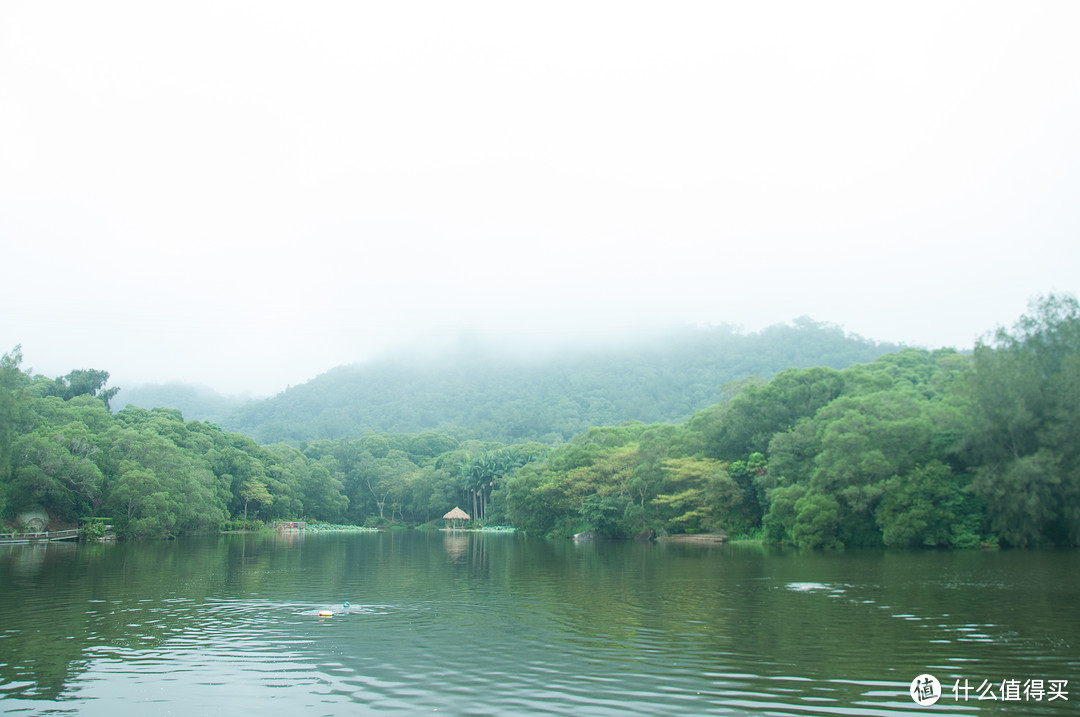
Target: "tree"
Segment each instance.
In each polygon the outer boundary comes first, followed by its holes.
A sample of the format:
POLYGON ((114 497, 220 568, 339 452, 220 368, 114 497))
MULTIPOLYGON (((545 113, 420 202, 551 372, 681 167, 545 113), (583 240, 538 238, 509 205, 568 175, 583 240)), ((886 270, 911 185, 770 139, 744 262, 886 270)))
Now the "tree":
POLYGON ((821 450, 820 439, 818 435, 819 424, 810 419, 804 419, 788 430, 774 435, 769 444, 766 475, 758 478, 756 482, 759 491, 759 497, 764 507, 768 502, 767 495, 770 490, 778 486, 809 482, 814 468, 814 460, 821 450))
POLYGON ((653 502, 661 511, 673 528, 683 532, 714 531, 724 529, 744 530, 747 526, 740 510, 744 493, 726 471, 727 463, 707 458, 668 459, 663 465, 665 473, 664 492, 657 495, 653 502))
POLYGON ((465 496, 472 501, 474 519, 484 523, 488 517, 488 505, 493 493, 501 489, 508 475, 517 469, 535 459, 535 453, 525 451, 517 447, 507 447, 494 450, 485 450, 462 461, 459 468, 462 488, 465 496))
POLYGON ((740 510, 742 521, 747 527, 755 527, 759 525, 762 517, 761 503, 764 498, 768 488, 772 485, 768 478, 768 461, 761 452, 754 452, 744 461, 736 461, 728 467, 727 472, 738 486, 743 495, 740 510))
POLYGON ((69 520, 91 513, 93 505, 100 494, 103 478, 98 466, 89 458, 90 446, 74 445, 65 439, 63 434, 47 428, 41 428, 17 438, 12 447, 14 472, 11 482, 9 499, 16 509, 39 505, 58 517, 69 520))
POLYGON ((265 506, 271 504, 273 499, 268 490, 265 483, 255 478, 252 478, 245 481, 241 487, 240 494, 244 506, 243 520, 247 522, 248 514, 248 506, 251 501, 265 506))
POLYGON ((886 482, 894 476, 907 476, 920 460, 937 459, 930 451, 934 426, 928 415, 929 400, 905 385, 896 389, 837 399, 816 416, 820 451, 815 458, 810 484, 817 494, 836 498, 842 541, 850 544, 867 545, 880 544, 881 531, 873 516, 878 502, 886 492, 886 482))
POLYGON ((1080 415, 1080 306, 1074 296, 1051 295, 1034 302, 1029 313, 1018 321, 1011 332, 1000 329, 991 343, 980 341, 975 350, 968 396, 975 413, 964 443, 966 458, 976 467, 970 490, 985 502, 991 526, 1007 544, 1020 546, 1050 543, 1080 545, 1080 438, 1077 433, 1080 415))
POLYGON ((21 345, 16 345, 11 352, 0 355, 0 514, 4 513, 4 484, 10 475, 11 467, 11 444, 16 434, 15 425, 17 405, 17 394, 25 384, 25 377, 19 369, 22 359, 21 345))
POLYGON ((953 510, 959 502, 960 497, 955 489, 949 467, 939 461, 934 461, 926 466, 920 466, 906 476, 894 476, 887 481, 884 495, 875 513, 876 520, 882 531, 883 542, 887 545, 904 547, 937 546, 949 545, 951 538, 951 527, 956 517, 953 510))
POLYGON ((792 541, 792 532, 797 516, 796 506, 799 500, 809 492, 807 484, 797 483, 790 485, 780 486, 770 490, 768 494, 769 510, 763 518, 763 526, 770 542, 779 543, 792 541))
POLYGON ((593 494, 585 498, 582 502, 579 511, 589 530, 610 537, 625 537, 625 532, 622 521, 628 502, 627 495, 609 494, 602 496, 598 494, 593 494))
POLYGON ((773 436, 794 426, 800 419, 813 416, 818 410, 840 395, 844 387, 844 378, 840 372, 826 368, 790 369, 779 374, 767 384, 752 384, 732 400, 707 438, 708 455, 715 458, 732 460, 746 457, 755 452, 764 454, 773 436))
POLYGON ((830 548, 842 545, 837 536, 837 530, 840 520, 840 508, 836 499, 830 495, 814 492, 809 492, 797 500, 794 505, 794 520, 790 531, 792 542, 800 548, 830 548))
POLYGON ((302 496, 303 514, 312 518, 335 523, 342 522, 348 505, 348 499, 343 493, 343 485, 322 462, 306 464, 298 477, 298 486, 302 496))
POLYGON ((125 462, 122 474, 112 485, 110 491, 110 502, 123 516, 126 522, 151 517, 162 508, 160 500, 154 500, 164 495, 160 482, 153 472, 130 462, 125 462))
POLYGON ((110 400, 118 393, 119 388, 103 389, 109 378, 109 372, 93 369, 72 370, 66 376, 55 378, 54 383, 55 387, 52 395, 56 395, 66 401, 77 396, 88 394, 100 398, 108 408, 110 400))

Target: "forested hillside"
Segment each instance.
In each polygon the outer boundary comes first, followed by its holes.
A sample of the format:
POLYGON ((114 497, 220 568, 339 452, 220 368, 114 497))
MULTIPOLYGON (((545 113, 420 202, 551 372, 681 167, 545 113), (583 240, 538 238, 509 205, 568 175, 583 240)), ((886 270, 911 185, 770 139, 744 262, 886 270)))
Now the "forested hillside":
POLYGON ((250 435, 261 443, 306 441, 331 438, 356 438, 368 431, 403 433, 437 430, 457 437, 512 442, 532 440, 550 444, 565 441, 593 426, 621 423, 630 420, 646 422, 678 421, 723 398, 722 385, 753 375, 768 378, 790 367, 824 366, 838 368, 871 360, 898 347, 846 335, 840 328, 803 318, 790 325, 776 325, 758 333, 742 334, 729 327, 686 329, 613 350, 585 352, 532 361, 466 352, 421 362, 401 356, 335 369, 270 399, 247 404, 221 420, 223 427, 250 435))
POLYGON ((785 371, 766 384, 751 385, 733 399, 700 412, 685 424, 595 428, 566 446, 551 449, 545 460, 523 467, 506 481, 506 510, 516 524, 541 532, 563 532, 584 526, 613 535, 629 535, 647 528, 672 531, 724 530, 807 547, 866 545, 972 547, 982 544, 1018 546, 1080 544, 1080 309, 1074 297, 1050 297, 1037 304, 1011 331, 1002 330, 967 357, 948 349, 931 352, 909 349, 840 371, 823 368, 785 371))
POLYGON ((150 409, 162 407, 179 410, 188 419, 219 423, 232 412, 248 401, 251 397, 223 395, 206 386, 174 382, 155 384, 145 384, 123 387, 123 394, 117 398, 118 407, 133 406, 150 409))
POLYGON ((104 371, 82 370, 54 379, 22 372, 18 348, 0 359, 0 518, 8 522, 25 508, 44 508, 56 524, 70 524, 86 516, 104 516, 128 536, 162 536, 215 530, 228 519, 308 518, 335 522, 413 525, 436 519, 457 504, 482 524, 510 524, 538 535, 565 535, 587 529, 612 537, 721 530, 809 548, 848 545, 971 547, 981 545, 1080 545, 1080 307, 1074 297, 1043 298, 1010 330, 1000 330, 971 353, 906 349, 839 370, 823 367, 783 370, 770 381, 745 383, 738 395, 697 412, 684 422, 590 427, 561 445, 463 440, 444 432, 365 434, 358 438, 260 446, 252 438, 182 417, 177 410, 128 408, 112 414, 105 403, 116 396, 104 371))

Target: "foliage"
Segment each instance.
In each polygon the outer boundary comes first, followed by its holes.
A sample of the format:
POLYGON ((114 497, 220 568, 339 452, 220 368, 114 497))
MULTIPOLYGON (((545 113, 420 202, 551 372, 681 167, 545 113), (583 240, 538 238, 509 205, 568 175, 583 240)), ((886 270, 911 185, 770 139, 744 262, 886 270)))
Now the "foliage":
POLYGON ((242 531, 255 532, 261 530, 264 526, 263 521, 257 520, 232 520, 222 522, 219 529, 223 532, 229 532, 242 531))
POLYGON ((102 518, 91 518, 85 520, 80 530, 80 538, 85 541, 94 541, 105 537, 108 531, 107 527, 106 520, 102 518))
POLYGON ((542 532, 577 523, 613 535, 628 535, 645 526, 668 532, 723 530, 811 548, 847 545, 886 545, 910 547, 974 547, 980 544, 1031 545, 1080 543, 1080 440, 1080 313, 1074 298, 1052 296, 1039 300, 1011 332, 999 331, 992 343, 981 342, 972 357, 949 350, 906 349, 848 369, 791 369, 766 382, 742 382, 728 400, 699 412, 683 424, 663 427, 628 424, 618 428, 594 429, 550 451, 544 462, 520 473, 511 483, 517 525, 542 532))
POLYGON ((119 388, 104 389, 109 377, 109 372, 93 369, 74 370, 64 376, 55 378, 48 389, 48 395, 53 395, 68 401, 77 396, 87 395, 99 397, 108 409, 110 401, 118 393, 119 388))
POLYGON ((742 502, 742 490, 730 476, 724 463, 708 458, 680 458, 666 460, 663 465, 665 476, 664 489, 671 492, 658 493, 652 501, 669 525, 680 527, 683 532, 717 531, 738 522, 738 509, 742 502))
MULTIPOLYGON (((507 444, 440 430, 376 433, 269 446, 201 421, 186 421, 177 409, 128 407, 112 415, 106 406, 105 371, 75 371, 58 380, 22 372, 20 347, 0 358, 0 518, 34 506, 45 509, 55 523, 72 524, 81 516, 105 517, 126 537, 164 537, 287 518, 384 528, 435 524, 456 505, 470 514, 472 526, 512 525, 535 534, 564 535, 588 529, 611 537, 719 531, 814 549, 865 544, 920 548, 1080 544, 1080 308, 1072 297, 1052 296, 1039 300, 1011 331, 1001 329, 966 356, 951 350, 905 349, 859 365, 783 370, 771 380, 737 381, 717 389, 726 398, 677 423, 628 422, 582 428, 555 445, 538 441, 507 444)), ((493 421, 531 415, 526 403, 507 401, 507 413, 493 412, 493 421)), ((585 392, 596 405, 614 405, 610 396, 585 392)), ((637 390, 647 393, 657 388, 645 381, 637 390)), ((488 405, 483 391, 473 407, 488 405)))
POLYGON ((1033 305, 1030 314, 1020 319, 1011 332, 1000 329, 990 342, 980 342, 975 351, 973 366, 967 385, 973 420, 964 442, 967 459, 974 467, 972 492, 986 502, 990 526, 1009 545, 1080 544, 1080 442, 1076 426, 1080 426, 1080 306, 1075 298, 1052 295, 1033 305))
POLYGON ((250 395, 223 395, 206 386, 174 382, 157 384, 125 385, 123 391, 122 404, 149 409, 157 407, 166 407, 179 410, 187 419, 219 423, 233 411, 252 399, 250 395))
POLYGON ((262 442, 291 442, 360 437, 366 433, 419 433, 430 430, 456 437, 514 443, 534 441, 552 444, 568 441, 593 426, 640 422, 680 421, 725 397, 724 385, 754 375, 770 377, 793 366, 840 368, 872 359, 899 347, 879 344, 845 333, 837 327, 802 318, 790 325, 776 325, 757 333, 741 334, 729 326, 684 330, 613 349, 541 359, 492 358, 464 350, 433 365, 400 355, 359 365, 339 367, 269 399, 246 404, 220 419, 222 426, 252 435, 262 442))

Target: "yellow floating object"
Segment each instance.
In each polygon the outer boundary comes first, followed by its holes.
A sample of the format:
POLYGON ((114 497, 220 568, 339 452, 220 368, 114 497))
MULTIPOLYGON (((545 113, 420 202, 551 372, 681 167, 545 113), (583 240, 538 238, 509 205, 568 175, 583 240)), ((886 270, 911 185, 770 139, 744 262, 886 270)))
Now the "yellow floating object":
POLYGON ((333 615, 332 611, 319 611, 318 616, 323 617, 331 616, 333 615))

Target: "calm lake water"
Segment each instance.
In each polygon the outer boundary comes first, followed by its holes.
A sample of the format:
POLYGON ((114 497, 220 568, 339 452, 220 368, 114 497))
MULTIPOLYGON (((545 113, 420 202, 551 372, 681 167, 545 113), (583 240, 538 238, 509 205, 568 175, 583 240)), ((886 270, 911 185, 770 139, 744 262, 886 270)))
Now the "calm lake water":
POLYGON ((897 552, 877 550, 808 553, 751 545, 716 546, 618 543, 582 545, 509 535, 393 532, 296 536, 223 536, 153 544, 0 546, 0 713, 44 715, 328 715, 389 714, 742 715, 1080 714, 1080 551, 897 552), (938 677, 945 693, 934 707, 921 707, 909 696, 910 681, 924 672, 938 677), (1050 700, 1052 681, 1065 681, 1068 700, 1050 700), (1019 700, 978 699, 1017 687, 1019 700))

